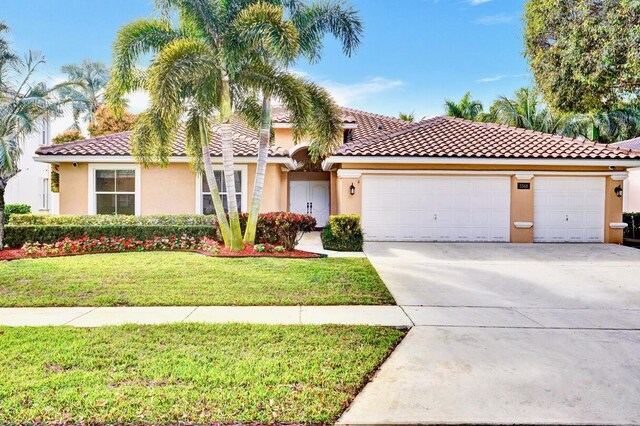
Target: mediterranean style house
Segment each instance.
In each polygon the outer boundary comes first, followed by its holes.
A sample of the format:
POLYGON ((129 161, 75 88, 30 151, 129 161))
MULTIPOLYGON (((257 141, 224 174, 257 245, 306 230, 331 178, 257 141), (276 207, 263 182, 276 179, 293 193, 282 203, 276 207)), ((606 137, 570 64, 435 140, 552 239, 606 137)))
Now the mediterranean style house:
MULTIPOLYGON (((640 167, 639 167, 629 169, 629 176, 624 185, 624 212, 640 212, 640 167)), ((612 144, 614 146, 624 149, 629 149, 640 155, 640 138, 637 138, 612 144)))
MULTIPOLYGON (((537 242, 597 242, 620 243, 622 239, 622 185, 627 176, 627 168, 640 166, 640 155, 625 149, 494 124, 481 123, 446 117, 437 117, 410 124, 390 117, 343 108, 343 143, 332 155, 317 164, 310 161, 307 142, 294 145, 288 112, 274 108, 273 125, 275 140, 270 149, 262 207, 263 212, 284 210, 315 215, 319 226, 325 225, 330 214, 351 213, 361 215, 366 240, 380 241, 438 241, 537 242)), ((60 175, 60 214, 168 214, 189 213, 210 214, 213 210, 206 182, 191 171, 185 151, 184 134, 177 135, 169 167, 142 168, 131 155, 128 132, 81 141, 37 148, 35 160, 57 165, 60 175)), ((239 207, 246 211, 255 178, 258 132, 235 120, 233 130, 239 207)), ((224 191, 218 130, 214 128, 211 149, 220 187, 224 191)))

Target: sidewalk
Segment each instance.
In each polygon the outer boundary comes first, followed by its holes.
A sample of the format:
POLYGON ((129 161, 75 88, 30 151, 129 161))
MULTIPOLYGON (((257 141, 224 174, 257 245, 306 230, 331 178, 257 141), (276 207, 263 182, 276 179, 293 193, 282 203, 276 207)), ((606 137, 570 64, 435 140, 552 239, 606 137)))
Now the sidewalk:
POLYGON ((189 322, 214 323, 236 322, 258 324, 294 324, 303 325, 320 324, 371 325, 401 327, 411 327, 413 323, 399 306, 250 306, 246 307, 210 306, 208 307, 60 307, 38 308, 0 308, 0 325, 9 326, 62 326, 91 327, 132 323, 137 324, 155 324, 189 322))

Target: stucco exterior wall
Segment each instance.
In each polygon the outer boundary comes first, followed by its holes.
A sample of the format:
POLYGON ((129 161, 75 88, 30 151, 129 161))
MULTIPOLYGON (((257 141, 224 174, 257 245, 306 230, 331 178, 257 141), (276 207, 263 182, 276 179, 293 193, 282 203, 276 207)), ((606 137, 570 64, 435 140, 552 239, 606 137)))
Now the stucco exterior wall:
POLYGON ((185 163, 176 163, 164 168, 153 166, 148 169, 141 168, 141 215, 164 214, 194 214, 196 207, 196 178, 189 165, 185 163))
POLYGON ((605 213, 604 236, 604 241, 608 243, 619 244, 623 242, 623 229, 612 229, 610 226, 611 223, 617 223, 622 222, 623 204, 623 199, 615 194, 614 190, 618 185, 622 185, 622 182, 618 180, 614 180, 607 176, 605 187, 605 213))
POLYGON ((59 204, 60 214, 88 214, 88 164, 79 162, 75 168, 72 163, 61 163, 59 170, 59 204))
POLYGON ((511 181, 511 234, 510 241, 514 243, 532 243, 534 240, 534 231, 533 227, 527 228, 523 227, 519 228, 514 224, 517 222, 534 222, 534 191, 535 179, 529 179, 521 177, 512 176, 511 181), (530 189, 526 190, 521 190, 517 189, 518 183, 530 183, 530 189))

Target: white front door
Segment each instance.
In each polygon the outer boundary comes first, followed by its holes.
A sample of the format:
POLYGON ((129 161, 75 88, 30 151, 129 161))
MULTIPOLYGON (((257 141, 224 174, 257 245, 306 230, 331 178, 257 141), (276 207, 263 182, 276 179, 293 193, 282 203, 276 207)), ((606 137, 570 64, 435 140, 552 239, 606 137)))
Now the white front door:
POLYGON ((289 210, 295 213, 312 215, 316 220, 318 227, 325 227, 328 221, 330 212, 330 190, 329 181, 290 181, 290 205, 289 210))
POLYGON ((534 184, 534 242, 604 242, 605 179, 594 177, 536 177, 534 184))
POLYGON ((365 238, 370 241, 485 241, 508 242, 510 238, 510 178, 477 176, 469 177, 455 176, 447 177, 425 176, 365 176, 363 180, 362 219, 365 238))

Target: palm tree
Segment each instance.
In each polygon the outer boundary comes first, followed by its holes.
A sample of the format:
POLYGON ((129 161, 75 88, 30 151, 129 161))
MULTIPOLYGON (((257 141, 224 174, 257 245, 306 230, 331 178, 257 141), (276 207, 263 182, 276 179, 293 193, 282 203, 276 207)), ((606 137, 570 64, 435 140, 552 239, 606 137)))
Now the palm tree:
POLYGON ((226 245, 235 251, 243 248, 236 197, 231 123, 234 112, 256 127, 264 118, 264 102, 258 101, 259 93, 269 93, 279 98, 292 113, 294 132, 299 135, 306 129, 317 130, 320 126, 311 119, 329 113, 332 125, 339 121, 337 109, 326 92, 312 84, 264 61, 264 57, 275 58, 275 63, 287 63, 296 57, 300 40, 293 22, 284 19, 284 10, 279 6, 264 2, 235 1, 187 0, 156 0, 157 5, 171 17, 177 10, 180 24, 174 28, 168 20, 140 20, 127 25, 120 30, 114 46, 114 61, 111 78, 107 91, 108 102, 117 110, 122 110, 121 98, 127 92, 143 88, 150 92, 151 108, 139 117, 132 136, 133 153, 145 166, 154 161, 166 165, 175 133, 180 126, 181 116, 186 115, 187 148, 194 168, 199 173, 204 172, 212 192, 216 214, 226 245), (210 125, 214 119, 219 124, 227 195, 228 222, 213 175, 208 145, 210 125), (155 53, 149 70, 141 71, 136 68, 137 58, 148 53, 155 53), (320 102, 325 109, 311 109, 320 102))
MULTIPOLYGON (((19 139, 38 129, 42 119, 59 115, 61 103, 55 99, 54 94, 60 89, 69 86, 65 84, 49 87, 44 82, 33 82, 34 75, 40 66, 44 63, 44 59, 36 53, 29 52, 23 60, 11 51, 7 42, 0 35, 0 251, 4 246, 4 196, 7 185, 12 177, 19 173, 19 160, 22 153, 19 144, 19 139)), ((0 32, 7 32, 7 27, 0 22, 0 32)))
MULTIPOLYGON (((362 31, 362 24, 354 9, 341 2, 328 1, 323 3, 313 3, 309 5, 299 1, 274 1, 274 4, 287 8, 292 22, 297 32, 298 46, 297 56, 305 57, 311 64, 320 60, 324 35, 329 33, 339 40, 346 55, 350 56, 359 44, 362 31)), ((311 109, 305 116, 293 116, 295 143, 303 134, 311 138, 310 153, 314 159, 329 154, 340 140, 342 126, 338 109, 326 91, 310 82, 306 88, 310 95, 311 109)), ((271 100, 273 93, 267 88, 262 88, 262 114, 260 128, 260 142, 255 181, 244 238, 244 242, 251 244, 255 242, 256 230, 259 211, 262 199, 271 131, 271 100)), ((267 49, 263 47, 258 50, 263 53, 262 60, 274 67, 285 69, 289 62, 280 60, 267 49)), ((252 7, 259 8, 259 2, 247 8, 246 14, 252 7)))
POLYGON ((410 122, 414 122, 415 120, 415 116, 413 112, 409 113, 405 113, 401 112, 399 114, 399 119, 403 121, 410 122))
POLYGON ((537 94, 534 89, 528 88, 521 88, 516 91, 514 98, 509 98, 505 96, 500 96, 492 105, 490 109, 490 119, 483 117, 486 121, 490 121, 515 127, 548 133, 557 134, 561 132, 567 119, 566 115, 555 114, 548 108, 543 103, 541 99, 537 94))
POLYGON ((573 137, 581 137, 604 143, 611 143, 634 138, 640 136, 640 109, 633 106, 622 106, 611 111, 595 112, 583 114, 577 114, 569 116, 562 130, 562 134, 573 137))
POLYGON ((480 101, 471 99, 471 92, 467 92, 457 104, 455 101, 447 100, 445 102, 446 115, 453 117, 461 118, 471 120, 476 120, 478 116, 483 110, 483 106, 480 101))
POLYGON ((88 60, 84 60, 79 64, 69 64, 62 66, 61 71, 67 75, 68 81, 78 83, 74 86, 70 86, 63 89, 60 93, 61 98, 66 101, 71 103, 74 123, 71 128, 79 131, 79 123, 81 114, 85 114, 81 119, 86 122, 93 122, 96 112, 100 106, 104 104, 104 90, 109 79, 109 68, 102 62, 96 62, 88 60))

